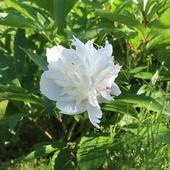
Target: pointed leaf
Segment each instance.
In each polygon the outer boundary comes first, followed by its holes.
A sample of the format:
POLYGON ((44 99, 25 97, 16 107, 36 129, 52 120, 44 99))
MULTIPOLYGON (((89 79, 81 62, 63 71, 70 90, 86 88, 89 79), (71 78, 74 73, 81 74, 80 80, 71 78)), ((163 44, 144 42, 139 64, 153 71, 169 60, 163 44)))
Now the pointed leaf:
POLYGON ((162 105, 158 102, 152 98, 148 96, 139 95, 135 95, 131 94, 132 95, 121 96, 116 98, 116 101, 119 102, 131 103, 137 105, 141 107, 144 107, 149 110, 158 112, 162 112, 165 113, 165 111, 163 112, 163 105, 162 105))

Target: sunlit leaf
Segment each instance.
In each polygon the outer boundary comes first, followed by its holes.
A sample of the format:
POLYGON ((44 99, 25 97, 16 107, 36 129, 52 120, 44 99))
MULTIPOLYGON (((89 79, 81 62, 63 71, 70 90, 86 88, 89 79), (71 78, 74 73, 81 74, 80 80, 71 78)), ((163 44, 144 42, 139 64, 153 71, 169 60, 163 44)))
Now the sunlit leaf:
POLYGON ((116 112, 124 114, 127 114, 132 116, 137 117, 137 113, 135 109, 134 109, 132 105, 122 102, 114 100, 114 101, 108 103, 103 106, 102 109, 105 110, 109 111, 116 112))
POLYGON ((96 169, 100 167, 103 163, 105 159, 107 149, 109 144, 111 144, 113 139, 110 139, 109 136, 105 135, 107 136, 95 136, 83 137, 80 142, 77 154, 78 163, 81 170, 94 169, 96 169))
POLYGON ((35 19, 30 13, 27 8, 27 6, 18 2, 15 2, 15 0, 5 0, 6 3, 21 13, 27 17, 31 20, 34 21, 35 19))
POLYGON ((3 100, 5 101, 1 101, 0 104, 0 120, 4 115, 8 104, 8 100, 3 100))
POLYGON ((33 25, 32 21, 31 21, 23 16, 18 14, 4 13, 0 13, 0 24, 3 25, 15 27, 22 28, 32 28, 33 26, 33 25))
POLYGON ((162 113, 163 111, 163 105, 162 105, 158 102, 152 98, 148 96, 139 95, 135 95, 131 94, 132 95, 123 96, 123 95, 119 97, 116 98, 117 102, 121 101, 119 102, 131 103, 139 106, 140 107, 145 107, 146 109, 162 113))
POLYGON ((143 31, 143 27, 138 20, 133 17, 135 16, 127 15, 119 14, 108 12, 110 11, 100 10, 96 10, 97 15, 98 15, 105 18, 109 19, 111 21, 115 21, 121 24, 122 24, 132 27, 136 28, 143 31))

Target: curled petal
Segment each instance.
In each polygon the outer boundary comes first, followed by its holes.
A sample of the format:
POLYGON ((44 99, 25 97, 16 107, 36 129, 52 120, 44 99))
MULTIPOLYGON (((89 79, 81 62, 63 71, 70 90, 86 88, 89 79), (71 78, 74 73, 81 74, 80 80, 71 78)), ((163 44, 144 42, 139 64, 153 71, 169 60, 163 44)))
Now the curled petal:
POLYGON ((102 97, 106 99, 107 100, 112 100, 113 97, 110 95, 111 91, 109 90, 110 91, 106 90, 101 92, 102 97))
POLYGON ((102 117, 102 112, 100 108, 100 107, 89 106, 87 110, 88 112, 89 119, 90 121, 95 127, 100 128, 100 126, 98 125, 100 122, 99 118, 100 120, 102 117))
POLYGON ((112 88, 111 86, 112 92, 111 93, 116 96, 118 96, 122 93, 121 92, 117 84, 115 83, 113 83, 112 88))
POLYGON ((65 48, 63 46, 59 45, 57 46, 55 46, 51 48, 47 48, 46 54, 48 63, 55 62, 60 58, 62 57, 62 53, 65 48))

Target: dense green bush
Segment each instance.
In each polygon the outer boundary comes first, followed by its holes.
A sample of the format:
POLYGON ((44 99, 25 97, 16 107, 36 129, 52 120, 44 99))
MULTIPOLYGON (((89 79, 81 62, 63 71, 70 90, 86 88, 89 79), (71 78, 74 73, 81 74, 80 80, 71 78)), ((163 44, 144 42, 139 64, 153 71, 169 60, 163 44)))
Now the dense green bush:
POLYGON ((62 169, 70 170, 74 169, 89 170, 102 169, 113 170, 129 170, 134 169, 145 170, 166 170, 170 169, 170 164, 169 145, 170 141, 169 118, 170 111, 169 106, 170 92, 169 94, 170 82, 170 0, 164 0, 63 0, 6 0, 0 2, 0 122, 0 169, 51 169, 58 170, 62 169), (123 67, 116 81, 121 89, 122 93, 119 97, 115 97, 113 101, 106 104, 101 105, 104 114, 101 123, 101 128, 98 130, 91 125, 87 117, 87 113, 79 115, 73 116, 62 115, 55 106, 55 103, 49 100, 40 93, 39 86, 40 76, 47 66, 45 54, 47 48, 59 44, 69 48, 73 36, 77 37, 84 42, 92 38, 96 45, 102 46, 107 39, 113 46, 113 56, 123 67))

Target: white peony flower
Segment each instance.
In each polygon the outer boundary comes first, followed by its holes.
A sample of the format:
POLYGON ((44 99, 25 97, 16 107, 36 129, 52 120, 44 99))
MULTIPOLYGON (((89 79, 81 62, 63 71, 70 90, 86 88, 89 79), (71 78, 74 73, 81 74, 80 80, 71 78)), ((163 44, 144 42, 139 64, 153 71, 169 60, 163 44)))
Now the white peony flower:
POLYGON ((112 46, 107 41, 104 48, 96 49, 93 46, 93 42, 89 41, 85 44, 75 37, 72 41, 72 46, 75 46, 75 49, 67 49, 60 45, 47 49, 48 70, 43 73, 41 77, 40 84, 40 91, 46 96, 50 99, 56 101, 56 107, 60 109, 62 113, 66 114, 71 115, 79 114, 87 111, 90 120, 93 125, 99 128, 100 119, 102 118, 102 112, 99 105, 99 101, 101 102, 105 102, 108 100, 112 100, 111 94, 116 96, 120 95, 121 91, 115 82, 114 82, 121 68, 118 64, 113 64, 112 51, 112 46))

